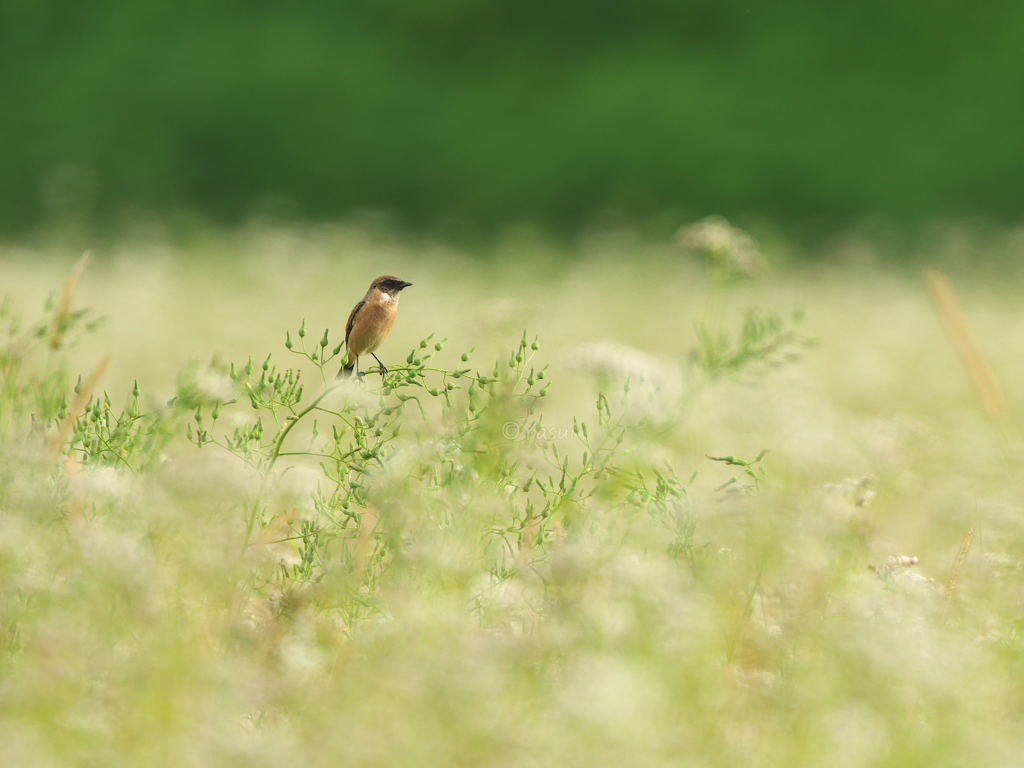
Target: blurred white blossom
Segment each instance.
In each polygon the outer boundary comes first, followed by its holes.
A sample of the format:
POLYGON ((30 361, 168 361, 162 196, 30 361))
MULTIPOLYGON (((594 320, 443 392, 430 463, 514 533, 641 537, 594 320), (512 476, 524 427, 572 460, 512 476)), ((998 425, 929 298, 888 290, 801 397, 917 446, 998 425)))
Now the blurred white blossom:
POLYGON ((229 400, 234 396, 234 385, 229 377, 211 369, 198 371, 195 378, 195 386, 200 393, 211 400, 221 402, 229 400))
POLYGON ((122 500, 130 494, 132 488, 134 477, 126 472, 113 467, 88 467, 83 470, 78 477, 81 490, 87 497, 92 498, 98 497, 110 501, 122 500))
POLYGON ((565 357, 566 364, 571 368, 594 375, 623 388, 628 381, 629 387, 625 400, 627 408, 635 415, 656 420, 668 419, 675 413, 683 391, 682 379, 679 367, 662 361, 641 350, 611 341, 600 341, 582 345, 569 349, 565 357))
POLYGON ((707 262, 710 267, 729 277, 753 278, 767 271, 767 263, 756 242, 750 235, 729 223, 725 218, 718 216, 710 216, 680 229, 676 235, 675 242, 683 250, 701 255, 707 262))

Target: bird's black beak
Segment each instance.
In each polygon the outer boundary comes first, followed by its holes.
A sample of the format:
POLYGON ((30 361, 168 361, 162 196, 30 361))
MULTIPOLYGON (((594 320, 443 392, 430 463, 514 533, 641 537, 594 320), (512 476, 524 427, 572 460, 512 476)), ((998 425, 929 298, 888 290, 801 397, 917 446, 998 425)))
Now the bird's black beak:
POLYGON ((400 289, 404 289, 405 288, 413 285, 413 283, 404 281, 400 281, 400 286, 399 284, 400 289))

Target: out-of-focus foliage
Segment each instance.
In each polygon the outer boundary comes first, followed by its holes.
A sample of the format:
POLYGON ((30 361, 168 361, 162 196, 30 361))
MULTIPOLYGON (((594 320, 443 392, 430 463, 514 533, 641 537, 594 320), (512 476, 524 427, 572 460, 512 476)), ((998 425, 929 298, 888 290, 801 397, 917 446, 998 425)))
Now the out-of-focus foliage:
POLYGON ((920 281, 890 270, 822 262, 722 279, 730 247, 749 255, 758 245, 725 221, 692 229, 694 254, 644 252, 638 244, 607 238, 566 268, 566 255, 506 242, 507 260, 487 261, 329 227, 215 233, 185 254, 172 244, 133 245, 80 262, 40 316, 38 305, 64 279, 71 260, 31 247, 0 249, 0 438, 0 766, 533 766, 1012 766, 1019 765, 1024 561, 1021 287, 1021 267, 949 275, 943 300, 930 304, 920 281), (345 311, 384 262, 414 281, 380 357, 391 371, 335 381, 345 311), (1005 388, 1005 409, 991 411, 972 385, 980 370, 1005 388), (798 334, 786 319, 793 305, 807 312, 798 334))
POLYGON ((38 0, 7 0, 0 5, 0 147, 0 229, 13 232, 53 220, 110 221, 133 211, 193 210, 225 221, 260 212, 332 217, 371 207, 390 210, 415 223, 460 219, 484 225, 526 219, 571 226, 604 209, 645 217, 662 211, 764 213, 789 221, 883 214, 897 219, 976 214, 1011 217, 1020 212, 1019 184, 1024 162, 1017 135, 1024 113, 1019 42, 1024 36, 1024 5, 1006 0, 990 0, 982 13, 957 3, 869 1, 840 5, 791 0, 753 4, 731 0, 649 0, 617 5, 565 2, 489 3, 461 0, 276 4, 215 0, 102 0, 80 5, 38 0))

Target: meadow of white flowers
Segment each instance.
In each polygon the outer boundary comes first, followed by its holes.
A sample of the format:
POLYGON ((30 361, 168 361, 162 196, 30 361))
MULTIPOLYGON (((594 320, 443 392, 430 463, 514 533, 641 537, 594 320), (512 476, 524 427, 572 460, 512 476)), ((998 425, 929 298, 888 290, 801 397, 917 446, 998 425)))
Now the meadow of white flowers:
POLYGON ((969 255, 937 254, 949 277, 945 294, 919 270, 884 268, 861 241, 836 243, 830 258, 804 263, 715 219, 690 227, 664 248, 618 233, 586 239, 569 255, 528 237, 510 238, 488 256, 351 229, 252 230, 98 249, 73 286, 67 282, 79 255, 55 246, 7 246, 0 259, 0 568, 0 761, 3 765, 812 766, 1017 765, 1022 749, 1024 527, 1018 382, 1024 379, 1019 269, 967 268, 969 255), (379 353, 392 372, 339 384, 335 354, 349 308, 381 272, 410 279, 394 333, 379 353))

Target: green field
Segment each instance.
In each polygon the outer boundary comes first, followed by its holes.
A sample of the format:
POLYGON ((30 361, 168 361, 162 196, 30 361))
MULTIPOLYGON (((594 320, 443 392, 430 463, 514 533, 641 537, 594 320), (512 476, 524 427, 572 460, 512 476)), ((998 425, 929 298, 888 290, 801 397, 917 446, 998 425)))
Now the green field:
MULTIPOLYGON (((0 262, 0 493, 0 765, 704 766, 1013 766, 1022 754, 1024 513, 1016 384, 1024 375, 1020 269, 947 270, 963 316, 933 276, 931 298, 923 271, 882 269, 866 243, 846 242, 812 265, 773 245, 763 256, 735 232, 690 234, 682 248, 613 232, 579 241, 570 255, 527 235, 505 239, 487 259, 438 244, 348 228, 253 229, 193 236, 186 244, 124 243, 95 255, 74 286, 65 285, 78 255, 60 247, 6 246, 0 262), (348 310, 382 272, 410 280, 393 335, 380 352, 391 373, 338 383, 335 352, 348 310)), ((944 264, 971 263, 973 242, 950 239, 944 264)))

